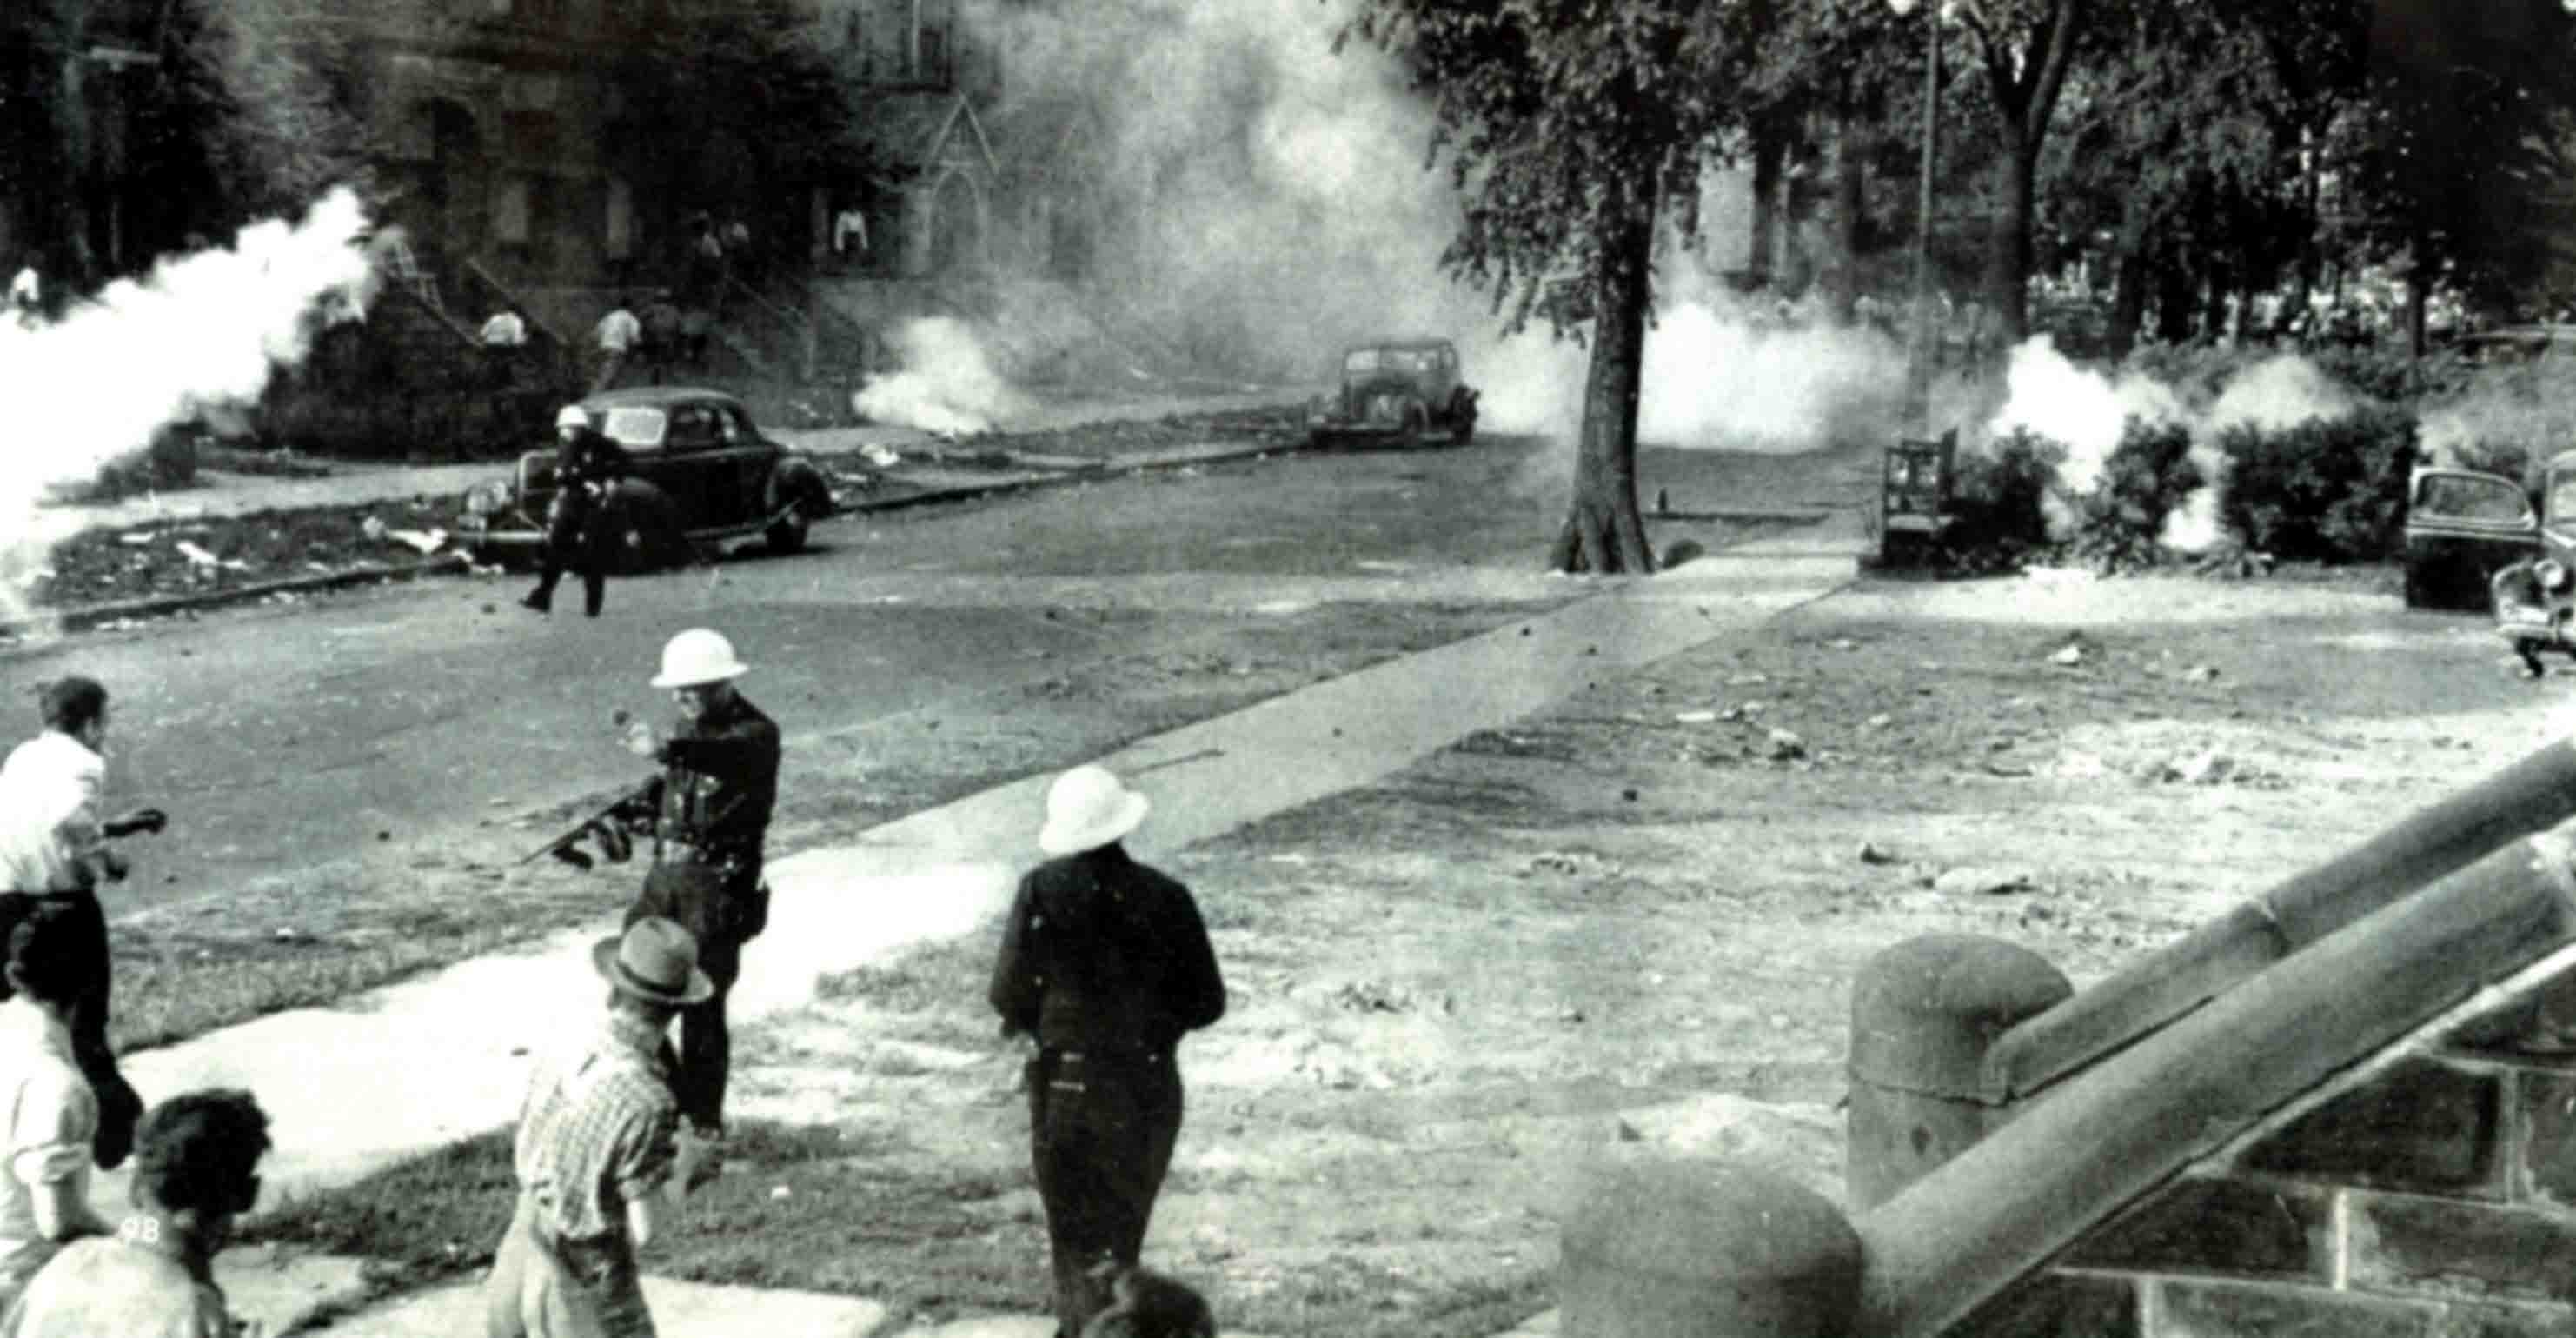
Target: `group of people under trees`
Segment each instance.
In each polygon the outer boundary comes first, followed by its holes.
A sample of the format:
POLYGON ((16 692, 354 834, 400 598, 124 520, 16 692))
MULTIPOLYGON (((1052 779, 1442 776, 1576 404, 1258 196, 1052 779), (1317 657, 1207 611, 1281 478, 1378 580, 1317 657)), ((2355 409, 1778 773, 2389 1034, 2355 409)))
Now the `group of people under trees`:
MULTIPOLYGON (((649 840, 650 862, 620 931, 596 942, 588 964, 605 986, 604 1008, 577 1040, 535 1066, 512 1139, 518 1199, 484 1286, 486 1332, 494 1338, 653 1334, 637 1259, 691 1193, 721 1175, 731 1048, 726 1006, 749 944, 769 925, 765 854, 783 751, 780 727, 735 686, 749 670, 721 632, 696 627, 668 639, 650 686, 669 693, 675 715, 666 728, 619 713, 622 746, 653 767, 649 780, 549 847, 579 869, 628 860, 649 840)), ((145 1110, 106 1041, 112 968, 99 892, 131 871, 113 841, 164 830, 169 818, 154 808, 103 817, 109 694, 95 679, 69 677, 42 692, 43 731, 0 762, 0 1104, 0 1338, 234 1338, 210 1263, 259 1194, 258 1162, 270 1146, 267 1117, 246 1091, 192 1091, 145 1110), (88 1174, 133 1159, 132 1211, 114 1221, 88 1203, 88 1174)), ((1035 844, 1047 858, 1023 878, 1007 915, 987 993, 1005 1038, 1026 1037, 1030 1156, 1045 1213, 1059 1338, 1214 1338, 1209 1306, 1193 1289, 1141 1266, 1143 1239, 1183 1121, 1178 1041, 1224 1016, 1226 987, 1191 891, 1125 850, 1151 804, 1101 766, 1080 766, 1052 784, 1035 844)))

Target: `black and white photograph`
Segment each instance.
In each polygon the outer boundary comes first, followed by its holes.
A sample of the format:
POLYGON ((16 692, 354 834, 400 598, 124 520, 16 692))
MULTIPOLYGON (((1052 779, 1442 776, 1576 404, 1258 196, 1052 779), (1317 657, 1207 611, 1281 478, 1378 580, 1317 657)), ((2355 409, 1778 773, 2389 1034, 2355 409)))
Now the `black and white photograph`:
POLYGON ((2576 0, 0 0, 0 1276, 0 1338, 2534 1338, 2576 1333, 2576 0))

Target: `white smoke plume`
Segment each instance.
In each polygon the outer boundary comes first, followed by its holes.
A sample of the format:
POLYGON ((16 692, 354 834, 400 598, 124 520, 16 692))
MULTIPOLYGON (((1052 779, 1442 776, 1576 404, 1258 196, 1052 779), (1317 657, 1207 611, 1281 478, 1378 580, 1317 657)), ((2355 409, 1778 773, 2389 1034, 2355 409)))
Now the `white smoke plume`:
MULTIPOLYGON (((2132 417, 2148 425, 2180 424, 2192 437, 2191 457, 2205 481, 2167 521, 2161 542, 2182 552, 2202 552, 2217 543, 2227 461, 2217 442, 2227 428, 2244 424, 2275 432, 2313 419, 2336 417, 2355 408, 2355 397, 2310 362, 2293 354, 2270 358, 2232 377, 2207 405, 2195 405, 2177 390, 2151 378, 2125 373, 2111 375, 2075 366, 2042 334, 2014 349, 2007 374, 2006 402, 1985 427, 1990 436, 2001 436, 2022 428, 2065 445, 2068 454, 2057 475, 2066 497, 2089 495, 2101 482, 2105 464, 2132 417)), ((2054 531, 2071 518, 2061 499, 2052 498, 2049 518, 2054 531)))
POLYGON ((0 613, 25 618, 27 584, 39 575, 51 544, 80 526, 78 515, 41 508, 51 492, 93 477, 102 465, 146 447, 160 428, 205 413, 255 403, 275 370, 301 364, 321 326, 364 316, 379 274, 366 248, 367 218, 356 193, 343 187, 320 200, 300 221, 270 220, 241 229, 230 246, 167 259, 142 279, 118 279, 53 322, 0 323, 0 398, 12 416, 11 448, 0 461, 0 613))
POLYGON ((976 435, 994 430, 997 422, 1025 409, 1025 400, 996 373, 974 333, 962 322, 950 317, 930 317, 907 322, 894 337, 905 371, 873 380, 853 397, 854 408, 873 421, 912 427, 946 437, 976 435))
MULTIPOLYGON (((966 16, 1015 73, 1000 122, 1089 128, 1059 171, 1095 182, 1105 200, 1100 282, 1132 338, 1247 377, 1322 379, 1345 344, 1384 337, 1444 335, 1458 342, 1467 379, 1483 393, 1480 424, 1493 432, 1569 436, 1579 422, 1587 351, 1537 328, 1506 339, 1490 296, 1449 282, 1438 263, 1461 218, 1447 159, 1425 170, 1432 117, 1389 56, 1362 42, 1331 49, 1348 8, 1337 0, 1120 0, 1039 6, 968 2, 966 16)), ((1708 281, 1697 258, 1670 246, 1657 274, 1663 308, 1648 340, 1640 434, 1655 445, 1792 451, 1887 433, 1902 384, 1903 350, 1883 337, 1848 330, 1775 328, 1708 281)), ((1712 236, 1710 253, 1740 251, 1740 237, 1712 236)), ((982 330, 988 346, 1012 342, 1016 332, 982 330)), ((1014 355, 1014 368, 1044 361, 1014 355)))

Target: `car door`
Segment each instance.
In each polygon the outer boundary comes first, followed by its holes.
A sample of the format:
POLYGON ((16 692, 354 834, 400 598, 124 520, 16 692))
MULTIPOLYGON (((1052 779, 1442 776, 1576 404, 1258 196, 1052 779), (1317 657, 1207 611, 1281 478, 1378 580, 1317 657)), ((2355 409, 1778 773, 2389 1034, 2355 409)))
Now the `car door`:
POLYGON ((2405 600, 2409 607, 2443 604, 2483 605, 2487 583, 2496 571, 2539 550, 2539 520, 2521 483, 2496 474, 2457 469, 2424 469, 2412 479, 2405 528, 2405 600))
POLYGON ((719 474, 726 495, 724 502, 730 525, 747 525, 765 518, 768 480, 779 455, 777 447, 761 436, 741 405, 728 403, 716 406, 722 463, 719 474))
POLYGON ((722 477, 722 443, 717 406, 706 402, 686 401, 671 406, 663 456, 654 478, 678 508, 684 527, 694 532, 727 525, 729 482, 722 477))

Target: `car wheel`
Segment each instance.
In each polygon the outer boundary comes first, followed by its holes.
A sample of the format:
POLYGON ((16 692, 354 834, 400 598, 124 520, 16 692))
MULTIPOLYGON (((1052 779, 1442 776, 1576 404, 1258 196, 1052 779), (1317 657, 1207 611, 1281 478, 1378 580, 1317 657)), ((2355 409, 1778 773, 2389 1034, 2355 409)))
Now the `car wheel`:
POLYGON ((1402 438, 1406 445, 1421 445, 1429 436, 1430 426, 1427 411, 1417 402, 1408 402, 1404 410, 1402 420, 1402 438))
POLYGON ((775 554, 790 554, 800 551, 806 545, 810 524, 802 505, 790 510, 785 517, 769 526, 765 532, 765 540, 768 550, 775 554))
POLYGON ((2422 609, 2430 603, 2429 593, 2423 572, 2419 566, 2411 563, 2404 567, 2403 588, 2404 607, 2411 609, 2422 609))
POLYGON ((1475 427, 1475 419, 1472 413, 1459 415, 1455 420, 1452 429, 1452 440, 1454 444, 1462 446, 1469 444, 1472 440, 1475 427))

